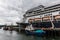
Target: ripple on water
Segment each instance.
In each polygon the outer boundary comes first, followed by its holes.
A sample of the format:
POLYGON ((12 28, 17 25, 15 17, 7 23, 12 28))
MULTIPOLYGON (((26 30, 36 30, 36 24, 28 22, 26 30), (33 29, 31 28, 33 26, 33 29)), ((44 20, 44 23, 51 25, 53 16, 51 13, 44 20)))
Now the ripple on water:
POLYGON ((15 31, 10 32, 12 31, 5 31, 1 29, 0 30, 0 40, 60 40, 60 37, 52 37, 54 38, 50 37, 44 37, 32 36, 28 36, 23 34, 19 34, 15 31))

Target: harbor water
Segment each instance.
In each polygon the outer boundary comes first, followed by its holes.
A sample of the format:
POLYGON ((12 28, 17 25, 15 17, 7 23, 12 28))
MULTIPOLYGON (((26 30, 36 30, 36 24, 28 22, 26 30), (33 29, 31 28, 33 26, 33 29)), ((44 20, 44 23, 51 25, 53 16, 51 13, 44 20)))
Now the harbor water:
POLYGON ((16 32, 17 31, 6 31, 2 29, 0 29, 0 40, 60 40, 60 37, 41 37, 28 35, 16 32))

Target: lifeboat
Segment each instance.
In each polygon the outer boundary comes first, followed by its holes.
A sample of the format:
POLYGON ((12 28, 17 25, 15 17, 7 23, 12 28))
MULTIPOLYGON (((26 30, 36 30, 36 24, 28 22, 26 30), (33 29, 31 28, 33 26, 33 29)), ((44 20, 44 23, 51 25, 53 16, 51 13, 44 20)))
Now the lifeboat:
POLYGON ((54 16, 55 19, 54 24, 55 28, 60 28, 60 15, 58 15, 54 16))

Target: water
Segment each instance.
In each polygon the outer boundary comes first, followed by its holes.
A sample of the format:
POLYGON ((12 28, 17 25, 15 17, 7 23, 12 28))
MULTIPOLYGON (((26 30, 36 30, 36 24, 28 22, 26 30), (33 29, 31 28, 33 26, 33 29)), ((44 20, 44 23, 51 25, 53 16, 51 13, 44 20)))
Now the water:
POLYGON ((42 37, 32 36, 28 36, 24 34, 17 33, 16 31, 11 31, 13 32, 9 31, 5 31, 1 29, 0 30, 0 40, 60 40, 60 37, 42 37))

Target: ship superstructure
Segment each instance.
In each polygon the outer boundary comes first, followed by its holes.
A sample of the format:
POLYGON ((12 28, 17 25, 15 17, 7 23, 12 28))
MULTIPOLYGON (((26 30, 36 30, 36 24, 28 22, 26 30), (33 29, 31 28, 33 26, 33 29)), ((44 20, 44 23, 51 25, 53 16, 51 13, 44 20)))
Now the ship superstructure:
POLYGON ((40 5, 41 6, 36 7, 26 11, 26 13, 23 15, 25 19, 24 19, 25 23, 33 23, 33 22, 40 22, 41 23, 42 22, 43 23, 44 22, 46 26, 46 23, 49 24, 51 27, 50 22, 51 22, 52 25, 54 27, 54 26, 57 27, 60 26, 59 24, 60 24, 60 4, 54 5, 53 6, 45 7, 46 6, 40 5), (45 23, 45 22, 47 22, 45 23), (54 25, 53 25, 54 24, 54 25))

